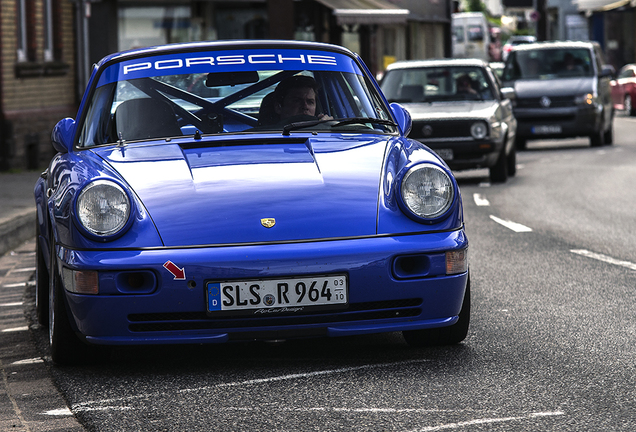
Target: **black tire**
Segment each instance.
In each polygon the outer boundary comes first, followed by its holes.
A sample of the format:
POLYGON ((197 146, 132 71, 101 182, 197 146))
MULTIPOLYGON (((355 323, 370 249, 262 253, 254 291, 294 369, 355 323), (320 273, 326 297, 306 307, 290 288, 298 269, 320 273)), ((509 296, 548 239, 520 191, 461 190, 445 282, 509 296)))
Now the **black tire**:
POLYGON ((633 101, 632 97, 629 94, 625 96, 624 102, 625 112, 626 112, 628 116, 632 116, 636 115, 636 107, 634 107, 633 101))
POLYGON ((74 332, 70 323, 63 291, 64 290, 59 272, 57 268, 57 258, 54 251, 54 244, 51 239, 51 257, 50 266, 51 274, 49 280, 49 339, 52 362, 58 365, 78 365, 91 363, 97 360, 99 354, 96 347, 90 346, 80 340, 74 332))
POLYGON ((515 145, 516 149, 521 151, 526 150, 527 146, 527 141, 525 138, 517 137, 515 139, 515 145))
POLYGON ((489 173, 491 182, 496 183, 503 183, 507 181, 508 175, 508 164, 507 159, 505 153, 505 147, 504 147, 498 157, 496 164, 489 169, 489 173))
POLYGON ((604 134, 604 145, 612 145, 613 143, 613 121, 612 121, 609 128, 604 134))
POLYGON ((589 137, 590 139, 590 143, 591 147, 600 147, 604 145, 605 141, 605 134, 604 127, 602 124, 601 126, 598 131, 597 131, 589 137))
MULTIPOLYGON (((36 237, 36 288, 35 292, 36 312, 37 320, 39 324, 48 329, 49 321, 49 298, 49 274, 45 263, 45 259, 39 241, 39 237, 36 237)), ((36 228, 36 233, 40 231, 36 228)))
POLYGON ((458 321, 451 326, 431 329, 403 331, 402 333, 405 340, 409 346, 416 347, 437 346, 458 344, 466 338, 468 331, 470 320, 471 299, 470 290, 470 278, 469 276, 458 321))
POLYGON ((509 177, 514 177, 516 174, 516 148, 513 146, 510 153, 507 157, 507 168, 509 177))

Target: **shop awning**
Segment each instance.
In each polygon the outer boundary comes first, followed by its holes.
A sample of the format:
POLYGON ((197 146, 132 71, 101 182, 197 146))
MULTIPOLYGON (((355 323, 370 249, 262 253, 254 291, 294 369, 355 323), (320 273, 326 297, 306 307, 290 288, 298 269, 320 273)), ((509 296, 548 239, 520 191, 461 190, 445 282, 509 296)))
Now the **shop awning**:
POLYGON ((634 6, 631 0, 579 0, 577 1, 575 0, 575 4, 576 4, 579 11, 600 12, 608 11, 620 8, 626 6, 634 6))
POLYGON ((409 10, 400 8, 384 0, 317 0, 318 2, 331 9, 339 25, 345 25, 362 24, 366 25, 377 24, 403 24, 407 22, 407 18, 410 12, 409 10))

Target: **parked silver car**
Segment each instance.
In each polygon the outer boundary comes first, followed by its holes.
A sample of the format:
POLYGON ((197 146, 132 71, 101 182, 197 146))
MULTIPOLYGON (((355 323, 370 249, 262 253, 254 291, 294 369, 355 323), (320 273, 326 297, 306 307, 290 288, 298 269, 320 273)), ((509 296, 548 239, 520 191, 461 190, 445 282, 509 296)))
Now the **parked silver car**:
POLYGON ((458 170, 481 168, 489 168, 490 179, 494 182, 504 182, 516 173, 516 153, 514 143, 517 128, 512 106, 514 90, 501 88, 492 70, 487 63, 476 59, 441 59, 395 62, 388 67, 381 83, 381 88, 390 102, 397 102, 403 105, 411 115, 413 124, 409 137, 424 143, 442 157, 451 169, 458 170))

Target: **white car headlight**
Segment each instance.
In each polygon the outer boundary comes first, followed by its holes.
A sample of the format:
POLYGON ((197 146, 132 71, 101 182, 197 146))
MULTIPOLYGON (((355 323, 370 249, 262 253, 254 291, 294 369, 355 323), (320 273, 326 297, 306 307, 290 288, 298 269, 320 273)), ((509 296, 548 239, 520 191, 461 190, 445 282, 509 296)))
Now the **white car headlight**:
POLYGON ((442 215, 451 207, 454 197, 454 186, 448 174, 440 168, 432 164, 422 163, 410 168, 403 178, 401 184, 401 194, 403 202, 409 211, 419 218, 430 219, 434 219, 442 215))
POLYGON ((474 139, 481 139, 485 138, 488 134, 488 128, 487 124, 481 121, 472 124, 470 130, 471 134, 474 139))
POLYGON ((86 230, 95 235, 104 237, 114 235, 124 228, 130 216, 130 201, 128 195, 120 186, 113 182, 105 180, 97 180, 87 185, 79 194, 76 204, 76 214, 79 221, 86 230))

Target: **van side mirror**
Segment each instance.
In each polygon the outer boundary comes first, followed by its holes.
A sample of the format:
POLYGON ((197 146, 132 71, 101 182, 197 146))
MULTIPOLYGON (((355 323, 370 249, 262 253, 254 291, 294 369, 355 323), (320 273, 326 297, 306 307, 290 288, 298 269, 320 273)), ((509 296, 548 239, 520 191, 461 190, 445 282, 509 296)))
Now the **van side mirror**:
POLYGON ((601 77, 615 77, 616 73, 616 72, 615 68, 611 65, 607 64, 608 65, 603 65, 601 72, 601 77))
POLYGON ((399 127, 403 133, 404 136, 406 136, 410 133, 412 126, 412 120, 410 115, 408 111, 398 103, 391 103, 390 107, 397 122, 399 127))
POLYGON ((51 136, 51 142, 56 151, 60 153, 67 153, 73 151, 73 141, 76 130, 76 123, 74 119, 70 118, 64 118, 54 126, 51 136))

